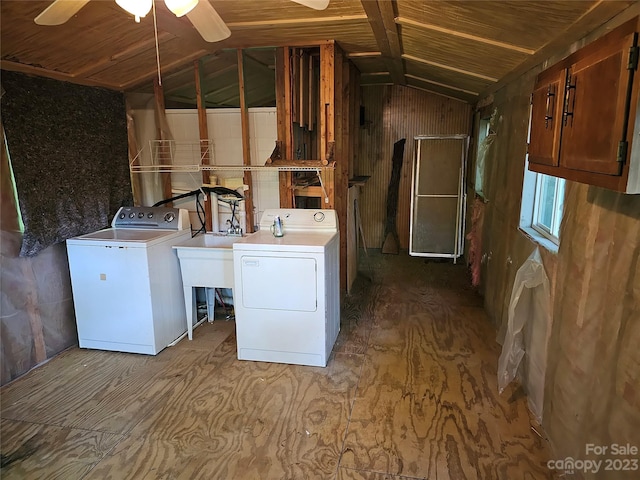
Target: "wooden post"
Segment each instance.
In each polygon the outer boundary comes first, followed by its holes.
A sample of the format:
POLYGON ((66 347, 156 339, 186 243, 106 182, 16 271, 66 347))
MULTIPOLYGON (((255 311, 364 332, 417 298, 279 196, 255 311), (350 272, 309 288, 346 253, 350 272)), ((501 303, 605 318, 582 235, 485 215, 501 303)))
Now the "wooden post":
POLYGON ((300 79, 300 48, 292 48, 291 51, 290 76, 291 74, 292 119, 292 123, 301 123, 300 116, 299 101, 300 79))
MULTIPOLYGON (((292 140, 292 126, 290 102, 291 100, 290 81, 290 75, 288 74, 289 58, 289 47, 283 47, 276 50, 276 95, 277 117, 277 129, 278 141, 281 145, 280 154, 284 160, 291 160, 293 147, 292 140)), ((281 208, 292 208, 295 206, 292 195, 292 176, 291 172, 279 172, 279 196, 281 208)))
MULTIPOLYGON (((241 122, 242 128, 243 162, 245 166, 251 166, 250 137, 248 113, 248 109, 246 104, 244 74, 244 65, 243 50, 237 49, 238 74, 240 93, 241 122)), ((253 191, 252 184, 252 175, 251 171, 245 171, 243 183, 247 185, 248 189, 244 193, 245 201, 246 229, 248 233, 254 232, 254 211, 252 195, 253 191)))
MULTIPOLYGON (((308 60, 308 94, 307 103, 308 101, 307 110, 308 118, 307 120, 308 130, 311 131, 314 129, 314 123, 315 103, 314 101, 316 90, 315 88, 316 80, 314 73, 314 68, 315 60, 314 56, 309 55, 308 60)), ((317 155, 312 155, 312 159, 317 157, 317 155)))
MULTIPOLYGON (((195 60, 194 65, 195 84, 198 116, 199 135, 200 141, 209 139, 207 118, 206 105, 202 89, 202 85, 201 60, 195 60)), ((204 200, 205 218, 205 230, 211 232, 212 230, 212 211, 211 200, 208 195, 204 200)), ((211 145, 205 145, 201 142, 200 148, 202 160, 202 165, 210 165, 210 151, 211 145)), ((211 172, 207 170, 202 170, 202 183, 210 183, 209 177, 211 172)))
MULTIPOLYGON (((132 109, 128 101, 125 101, 126 115, 127 124, 129 163, 131 164, 138 154, 138 150, 135 132, 135 126, 132 109)), ((132 190, 134 205, 139 206, 142 204, 143 192, 141 174, 130 170, 130 175, 132 186, 132 190)))
MULTIPOLYGON (((320 159, 326 166, 333 158, 328 158, 335 154, 335 113, 334 109, 335 95, 335 67, 334 62, 335 48, 335 44, 332 42, 320 46, 320 149, 320 159)), ((329 202, 325 203, 323 198, 323 208, 335 208, 334 173, 325 170, 322 174, 324 183, 329 197, 329 202)))
POLYGON ((349 78, 347 62, 343 55, 340 47, 336 45, 334 49, 334 133, 335 148, 334 152, 335 166, 333 186, 334 198, 334 207, 338 216, 340 232, 344 232, 340 239, 340 257, 341 273, 340 277, 341 290, 346 290, 347 282, 347 230, 348 188, 349 164, 347 142, 349 110, 348 95, 349 78))
MULTIPOLYGON (((166 125, 164 96, 162 86, 157 78, 154 81, 155 110, 155 114, 157 133, 156 138, 161 141, 167 139, 163 125, 166 125)), ((162 172, 161 177, 162 191, 163 199, 173 198, 171 179, 171 174, 167 172, 162 172)), ((168 150, 163 147, 162 151, 164 159, 168 156, 168 150)), ((171 201, 164 206, 171 207, 172 205, 171 201)))
POLYGON ((299 50, 301 51, 299 62, 299 78, 300 82, 298 94, 298 101, 299 105, 298 112, 298 118, 300 126, 304 128, 307 126, 308 116, 308 111, 307 113, 308 105, 309 83, 309 69, 308 65, 309 61, 309 54, 303 50, 299 50))
POLYGON ((293 115, 292 111, 293 101, 293 85, 291 71, 291 65, 292 59, 290 47, 285 47, 284 64, 284 99, 285 123, 286 127, 285 132, 285 159, 290 160, 294 160, 293 120, 293 115))

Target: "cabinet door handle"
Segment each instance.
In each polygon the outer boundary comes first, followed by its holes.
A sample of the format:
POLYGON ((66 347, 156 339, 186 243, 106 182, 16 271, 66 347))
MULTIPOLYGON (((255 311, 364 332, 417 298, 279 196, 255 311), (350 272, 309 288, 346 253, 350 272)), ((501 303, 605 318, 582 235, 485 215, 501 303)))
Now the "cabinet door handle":
POLYGON ((550 84, 547 91, 546 98, 546 103, 545 118, 544 116, 545 122, 545 129, 549 128, 549 123, 553 120, 553 116, 555 91, 555 87, 550 84))
POLYGON ((571 125, 572 127, 575 105, 575 93, 577 81, 575 76, 572 77, 571 73, 568 71, 565 92, 563 115, 564 126, 567 126, 569 117, 571 118, 571 125))

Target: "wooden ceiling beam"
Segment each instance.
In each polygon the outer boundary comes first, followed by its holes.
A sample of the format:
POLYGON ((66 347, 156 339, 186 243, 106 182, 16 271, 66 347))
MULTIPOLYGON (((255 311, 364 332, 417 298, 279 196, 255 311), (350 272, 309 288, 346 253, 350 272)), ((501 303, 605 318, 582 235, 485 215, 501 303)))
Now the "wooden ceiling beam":
MULTIPOLYGON (((252 56, 245 50, 243 51, 245 60, 249 60, 254 65, 262 72, 266 74, 269 74, 275 77, 275 69, 270 68, 269 66, 265 64, 261 61, 252 56)), ((274 51, 274 66, 275 64, 275 49, 274 51)))
MULTIPOLYGON (((176 69, 190 65, 196 60, 203 56, 207 52, 201 51, 196 51, 196 52, 165 65, 160 65, 160 77, 162 77, 162 70, 170 72, 176 69)), ((153 70, 149 70, 136 78, 119 87, 123 90, 129 90, 142 85, 157 78, 158 74, 157 67, 153 70)))
POLYGON ((279 27, 284 26, 288 27, 293 26, 316 25, 329 24, 334 25, 348 22, 363 21, 367 21, 367 15, 358 14, 360 15, 351 15, 324 17, 320 16, 307 18, 277 19, 240 22, 229 22, 225 24, 232 30, 249 29, 264 27, 279 27))
POLYGON ((380 2, 367 0, 361 0, 362 6, 367 15, 370 25, 386 66, 391 74, 394 83, 401 85, 405 85, 404 69, 400 54, 399 40, 395 28, 395 23, 393 31, 387 30, 385 19, 389 22, 388 18, 390 14, 388 8, 394 8, 386 5, 380 7, 380 3, 385 4, 385 1, 380 2), (398 55, 394 57, 394 49, 398 55), (384 16, 381 9, 385 11, 384 16))
POLYGON ((402 58, 409 61, 412 61, 438 67, 447 70, 478 78, 489 81, 494 82, 498 81, 498 79, 466 70, 460 69, 447 65, 412 56, 413 55, 403 54, 402 58))
MULTIPOLYGON (((182 76, 186 78, 187 74, 193 77, 193 73, 191 68, 187 69, 181 70, 175 74, 175 79, 168 80, 167 78, 163 79, 163 83, 165 87, 168 85, 172 85, 171 87, 165 88, 165 95, 175 93, 183 90, 187 88, 195 87, 195 82, 193 78, 186 81, 181 80, 182 76)), ((219 76, 236 70, 238 66, 235 63, 226 65, 222 68, 206 74, 201 74, 201 80, 204 84, 207 81, 212 80, 219 76)))
MULTIPOLYGON (((73 75, 80 76, 84 76, 88 77, 94 74, 104 70, 118 61, 126 59, 148 50, 155 50, 155 39, 151 38, 141 42, 137 42, 125 49, 113 55, 103 57, 95 62, 87 65, 80 69, 75 71, 73 75)), ((167 32, 160 32, 158 35, 158 42, 162 44, 162 41, 167 40, 174 37, 167 32)))
POLYGON ((407 78, 426 83, 445 88, 455 91, 457 91, 474 96, 478 96, 480 92, 476 92, 464 89, 447 84, 438 82, 421 77, 415 75, 407 74, 407 78))
POLYGON ((523 53, 531 56, 536 51, 509 43, 497 41, 474 35, 435 25, 422 23, 405 17, 396 17, 395 22, 400 25, 406 25, 415 27, 424 30, 436 31, 444 34, 453 36, 502 48, 523 53))
MULTIPOLYGON (((223 99, 225 104, 233 99, 239 98, 239 91, 237 82, 232 84, 229 84, 221 88, 207 92, 205 95, 205 100, 209 101, 211 97, 227 93, 232 90, 234 95, 228 96, 223 99)), ((220 103, 219 101, 214 103, 220 103)))
POLYGON ((352 52, 354 53, 347 54, 346 57, 350 59, 355 58, 375 58, 380 57, 382 56, 382 52, 352 52))
POLYGON ((432 89, 424 88, 414 85, 409 85, 410 88, 415 88, 415 89, 438 95, 444 97, 461 102, 470 104, 474 102, 476 98, 468 98, 464 99, 454 95, 450 95, 441 91, 436 89, 432 89))
POLYGON ((378 2, 382 20, 390 46, 390 51, 392 58, 397 59, 400 64, 400 70, 404 73, 401 60, 402 51, 398 32, 398 28, 395 21, 395 12, 394 10, 395 0, 389 1, 386 0, 378 2))
POLYGON ((110 83, 100 81, 89 78, 78 77, 74 75, 25 64, 6 60, 0 60, 0 69, 22 73, 30 75, 39 76, 86 86, 106 88, 112 90, 119 90, 110 83))

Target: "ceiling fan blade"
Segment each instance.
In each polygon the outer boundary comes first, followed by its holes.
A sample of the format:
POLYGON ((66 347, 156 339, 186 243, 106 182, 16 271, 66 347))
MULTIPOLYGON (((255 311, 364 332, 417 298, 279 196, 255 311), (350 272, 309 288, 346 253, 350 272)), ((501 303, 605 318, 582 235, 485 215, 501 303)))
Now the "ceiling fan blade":
POLYGON ((297 3, 308 7, 317 10, 323 10, 327 8, 330 0, 291 0, 297 3))
POLYGON ((74 15, 85 5, 90 1, 88 0, 55 0, 33 20, 37 25, 46 25, 50 26, 63 24, 67 21, 74 15))
POLYGON ((186 15, 205 41, 210 42, 217 42, 228 38, 231 34, 230 30, 208 0, 200 0, 196 6, 189 12, 186 15))

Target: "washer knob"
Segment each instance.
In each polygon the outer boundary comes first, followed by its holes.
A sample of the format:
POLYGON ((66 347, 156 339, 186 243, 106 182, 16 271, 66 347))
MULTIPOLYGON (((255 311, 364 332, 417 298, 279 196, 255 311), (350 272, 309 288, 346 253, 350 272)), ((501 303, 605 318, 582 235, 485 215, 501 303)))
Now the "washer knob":
POLYGON ((314 214, 314 220, 317 222, 321 222, 325 219, 325 215, 324 213, 319 211, 314 214))
POLYGON ((129 215, 129 218, 133 218, 131 219, 135 218, 135 212, 131 212, 129 215))
POLYGON ((138 214, 138 218, 143 218, 144 216, 144 212, 139 212, 138 214))
POLYGON ((120 213, 119 217, 120 219, 124 219, 126 217, 125 213, 120 213))
POLYGON ((169 212, 165 214, 164 218, 165 222, 171 222, 175 219, 175 215, 173 212, 169 212))

